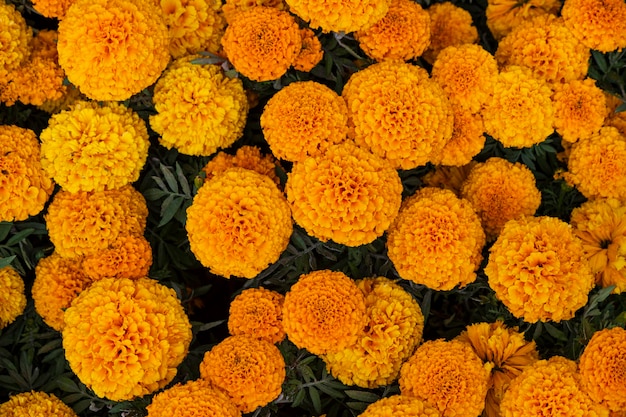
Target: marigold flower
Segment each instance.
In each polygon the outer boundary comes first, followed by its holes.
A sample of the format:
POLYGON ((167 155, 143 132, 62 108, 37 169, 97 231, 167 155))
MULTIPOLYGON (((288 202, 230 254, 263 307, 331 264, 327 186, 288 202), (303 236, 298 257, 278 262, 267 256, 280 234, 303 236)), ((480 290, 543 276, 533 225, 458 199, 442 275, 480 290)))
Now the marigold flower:
POLYGON ((445 145, 437 162, 444 165, 463 166, 470 163, 475 155, 479 154, 485 145, 484 126, 482 117, 479 113, 473 114, 469 111, 453 104, 454 126, 452 138, 445 145))
POLYGON ((402 367, 399 381, 401 394, 422 399, 436 407, 443 417, 478 415, 483 411, 488 385, 490 366, 483 363, 473 350, 470 345, 456 340, 446 341, 440 339, 423 343, 402 367))
POLYGON ((575 80, 565 83, 554 84, 555 92, 553 96, 553 101, 555 109, 555 126, 556 130, 565 141, 573 143, 582 138, 586 138, 598 132, 602 126, 603 127, 606 116, 606 101, 604 93, 601 89, 597 87, 594 80, 590 78, 583 80, 575 80))
POLYGON ((281 342, 285 337, 285 332, 282 323, 282 310, 285 297, 281 294, 261 287, 257 288, 246 289, 236 296, 230 305, 228 321, 227 325, 231 335, 248 335, 266 340, 271 343, 275 344, 281 342))
POLYGON ((311 0, 286 0, 289 10, 308 23, 310 27, 314 29, 320 28, 326 33, 331 32, 343 32, 348 33, 361 30, 366 30, 385 16, 391 4, 392 0, 350 0, 346 1, 330 0, 323 1, 311 0))
POLYGON ((486 132, 507 147, 526 148, 543 141, 554 131, 554 107, 551 100, 552 90, 546 82, 533 74, 531 70, 524 67, 510 66, 500 72, 495 83, 493 95, 482 113, 484 121, 486 132))
POLYGON ((295 163, 292 170, 289 174, 285 189, 295 222, 301 226, 310 234, 323 241, 332 240, 343 245, 358 246, 369 243, 382 235, 397 215, 401 203, 402 185, 398 173, 383 159, 349 142, 330 146, 325 153, 317 157, 309 157, 303 161, 295 163))
POLYGON ((85 256, 82 263, 82 268, 85 274, 94 280, 111 277, 136 279, 147 276, 152 263, 152 250, 150 244, 143 235, 127 235, 118 237, 108 248, 85 256))
POLYGON ((453 115, 452 108, 441 87, 429 78, 427 72, 422 68, 399 61, 382 61, 352 75, 346 84, 342 94, 348 106, 350 126, 354 129, 350 134, 359 145, 370 149, 376 154, 388 160, 396 169, 411 169, 427 163, 437 156, 452 136, 453 128, 453 115))
POLYGON ((209 416, 222 417, 241 417, 241 411, 237 408, 228 395, 221 390, 212 386, 206 381, 202 379, 193 381, 189 381, 183 384, 179 383, 161 392, 153 397, 151 404, 146 407, 148 413, 148 417, 170 417, 174 416, 181 417, 209 416))
POLYGON ((560 0, 529 0, 522 2, 515 0, 489 0, 486 11, 487 25, 496 40, 500 40, 507 35, 516 27, 524 22, 528 21, 537 16, 543 16, 549 14, 556 15, 561 7, 562 4, 560 0))
POLYGON ((174 63, 159 80, 155 86, 153 100, 157 114, 150 116, 150 126, 161 135, 159 142, 167 148, 175 147, 183 154, 208 156, 214 153, 220 148, 225 148, 231 145, 242 135, 249 107, 241 79, 227 77, 218 65, 195 65, 187 58, 182 58, 174 63))
POLYGON ((18 101, 24 104, 40 105, 49 100, 56 100, 62 97, 66 89, 63 83, 65 75, 63 71, 55 60, 36 56, 29 59, 23 65, 9 73, 8 77, 9 79, 8 83, 4 85, 0 85, 0 101, 9 106, 13 105, 18 101))
POLYGON ((234 403, 243 413, 253 412, 257 407, 265 405, 277 398, 281 391, 283 382, 286 375, 284 359, 277 347, 270 342, 247 335, 229 336, 205 354, 200 369, 201 377, 206 380, 212 385, 225 391, 234 403))
POLYGON ((232 16, 240 11, 245 10, 257 6, 273 7, 279 10, 286 10, 286 5, 284 0, 225 0, 225 2, 222 6, 221 10, 228 23, 232 20, 232 16))
POLYGON ((70 84, 71 85, 66 86, 65 90, 60 98, 53 100, 48 100, 44 101, 41 105, 37 105, 38 108, 50 114, 55 114, 60 112, 64 110, 69 110, 72 106, 81 101, 85 101, 87 99, 74 85, 70 84))
POLYGON ((626 47, 626 4, 620 0, 566 0, 561 11, 564 23, 574 36, 589 48, 603 52, 609 52, 626 47))
POLYGON ((450 290, 457 286, 462 287, 476 280, 476 272, 482 260, 481 250, 485 243, 485 236, 478 217, 467 200, 457 198, 452 191, 433 188, 424 188, 404 201, 397 218, 389 229, 387 243, 388 255, 401 278, 425 285, 433 290, 450 290))
POLYGON ((386 417, 390 416, 405 417, 440 417, 440 413, 428 403, 416 398, 403 395, 394 395, 390 397, 382 398, 371 404, 359 415, 362 417, 386 417))
POLYGON ((336 352, 329 353, 323 357, 329 372, 345 384, 369 388, 374 388, 389 384, 396 380, 403 362, 412 355, 417 345, 421 342, 424 325, 424 318, 420 307, 412 296, 396 283, 383 277, 365 279, 357 281, 357 285, 365 297, 367 321, 365 332, 360 335, 355 344, 336 352))
POLYGON ((573 317, 576 311, 587 303, 588 295, 594 284, 594 278, 584 254, 582 242, 575 235, 570 225, 557 218, 544 216, 540 217, 525 217, 507 222, 490 251, 489 261, 484 270, 490 286, 495 292, 497 298, 504 303, 514 316, 531 323, 539 321, 556 321, 567 320, 573 317))
POLYGON ((473 23, 472 17, 468 11, 456 5, 449 1, 432 4, 427 10, 430 16, 431 21, 430 26, 430 44, 422 56, 431 64, 435 61, 440 51, 449 46, 459 46, 465 44, 472 44, 477 43, 479 39, 477 30, 473 23))
POLYGON ((425 186, 451 190, 455 195, 460 196, 460 192, 461 188, 473 166, 478 163, 476 161, 472 161, 464 166, 436 166, 434 171, 430 171, 421 179, 425 186))
POLYGON ((5 417, 24 417, 36 415, 40 416, 69 417, 77 417, 76 413, 53 394, 48 394, 44 392, 34 391, 12 395, 7 402, 0 404, 0 416, 5 417))
POLYGON ((188 209, 186 227, 192 251, 199 261, 213 273, 229 278, 233 276, 253 278, 270 264, 276 261, 287 246, 292 232, 292 220, 289 206, 283 194, 269 177, 243 168, 232 168, 204 183, 188 209))
POLYGON ((220 152, 213 157, 202 170, 206 175, 206 181, 220 175, 230 168, 237 167, 255 171, 260 174, 267 176, 271 179, 278 185, 280 185, 280 180, 276 173, 276 169, 278 165, 272 154, 262 155, 259 147, 245 145, 238 149, 235 155, 231 155, 224 152, 220 152))
POLYGON ((321 43, 312 30, 306 28, 304 29, 300 29, 300 33, 302 42, 302 47, 293 64, 294 69, 305 72, 310 72, 323 58, 324 52, 321 43))
POLYGON ((326 270, 318 270, 307 274, 301 275, 297 283, 287 292, 283 306, 283 326, 290 341, 300 348, 306 349, 313 354, 320 355, 339 351, 347 347, 354 345, 364 330, 367 323, 366 307, 364 294, 350 278, 341 272, 326 270))
POLYGON ((13 322, 16 318, 22 314, 26 306, 26 302, 24 282, 19 274, 10 265, 0 269, 0 329, 4 328, 13 322))
POLYGON ((299 28, 293 16, 287 12, 271 7, 255 6, 236 13, 232 18, 221 41, 225 54, 238 72, 250 79, 256 81, 265 81, 277 79, 284 75, 296 60, 302 47, 302 40, 299 28))
POLYGON ((174 291, 149 278, 133 280, 122 278, 104 278, 93 283, 76 297, 64 314, 65 326, 62 331, 65 354, 71 368, 81 381, 99 396, 115 401, 128 400, 151 393, 167 385, 176 375, 177 367, 185 357, 192 337, 191 326, 182 306, 174 291))
POLYGON ((620 133, 624 136, 626 136, 626 112, 615 112, 618 106, 624 103, 624 100, 608 92, 604 92, 607 108, 607 115, 605 121, 605 126, 612 126, 618 129, 620 133))
POLYGON ((31 30, 22 16, 16 9, 14 5, 3 2, 0 6, 0 19, 3 23, 3 29, 0 33, 0 90, 8 81, 9 73, 18 68, 30 56, 30 43, 33 37, 31 30))
POLYGON ((60 20, 64 18, 66 13, 69 8, 76 0, 33 0, 33 8, 40 14, 46 17, 51 18, 56 18, 60 20))
POLYGON ((60 64, 70 81, 91 99, 103 101, 112 100, 125 100, 154 83, 166 66, 170 58, 169 49, 170 38, 164 21, 163 14, 159 9, 156 2, 139 0, 76 0, 70 7, 59 25, 58 51, 60 64))

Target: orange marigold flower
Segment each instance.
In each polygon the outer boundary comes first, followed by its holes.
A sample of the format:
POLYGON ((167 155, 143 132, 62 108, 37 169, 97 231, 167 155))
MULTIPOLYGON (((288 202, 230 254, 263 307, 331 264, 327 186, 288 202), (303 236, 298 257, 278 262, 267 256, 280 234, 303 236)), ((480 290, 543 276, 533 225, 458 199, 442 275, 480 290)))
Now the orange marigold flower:
POLYGON ((603 125, 606 117, 606 99, 603 91, 597 87, 594 80, 589 77, 584 80, 575 80, 565 83, 559 83, 554 85, 555 92, 553 96, 553 101, 555 109, 555 129, 566 142, 575 142, 579 139, 586 138, 598 132, 603 125))
POLYGON ((483 148, 485 143, 484 128, 483 118, 479 113, 473 114, 469 111, 453 104, 454 126, 452 138, 445 145, 437 162, 444 165, 463 166, 470 163, 475 155, 479 154, 483 148))
POLYGON ((397 214, 401 203, 402 185, 398 173, 386 161, 351 142, 346 142, 329 147, 325 153, 317 157, 308 157, 303 161, 295 163, 292 170, 289 174, 285 189, 295 222, 301 226, 310 234, 323 241, 332 240, 343 245, 358 246, 370 243, 385 232, 397 214))
POLYGON ((0 34, 0 91, 8 81, 9 73, 19 68, 24 61, 31 55, 30 44, 33 37, 32 30, 28 27, 26 22, 20 13, 12 4, 0 3, 0 19, 3 23, 3 28, 0 34))
POLYGON ((399 382, 402 395, 420 398, 436 407, 443 417, 478 415, 482 412, 485 405, 485 398, 487 393, 490 368, 488 364, 483 365, 482 360, 478 357, 469 344, 454 340, 446 341, 440 339, 423 343, 401 368, 401 374, 399 382))
POLYGON ((238 149, 235 155, 231 155, 224 152, 220 152, 213 157, 202 170, 206 175, 206 181, 210 180, 216 176, 220 175, 230 168, 237 167, 255 171, 270 178, 278 185, 281 183, 276 173, 277 163, 272 154, 262 155, 259 147, 245 145, 238 149))
POLYGON ((0 330, 6 327, 10 324, 19 316, 23 313, 26 306, 25 288, 23 279, 10 265, 0 269, 0 330))
POLYGON ((170 58, 169 49, 170 38, 164 21, 163 14, 159 9, 156 2, 139 0, 75 0, 59 24, 58 52, 60 64, 70 81, 91 99, 103 101, 110 100, 125 100, 153 84, 165 68, 170 58))
POLYGON ((564 22, 573 35, 589 48, 603 52, 608 52, 626 47, 626 4, 621 0, 565 0, 561 12, 564 22))
POLYGON ((421 179, 425 186, 430 187, 434 187, 451 190, 455 195, 460 196, 460 190, 470 171, 477 162, 473 161, 463 166, 438 166, 427 174, 421 179))
POLYGON ((311 71, 323 58, 324 52, 321 43, 312 30, 306 28, 304 29, 300 29, 300 33, 302 42, 302 47, 293 64, 294 69, 305 72, 311 71))
POLYGON ((324 1, 312 0, 286 0, 289 10, 308 23, 310 27, 315 29, 320 28, 326 33, 331 32, 343 32, 348 33, 367 29, 380 20, 386 15, 391 4, 392 0, 328 0, 324 1))
POLYGON ((570 225, 557 218, 544 216, 540 217, 525 217, 507 222, 490 251, 489 261, 484 270, 490 286, 495 292, 497 298, 504 303, 515 317, 522 318, 527 322, 548 321, 558 322, 572 318, 577 310, 587 304, 588 294, 594 284, 594 279, 585 256, 582 242, 575 235, 570 225))
POLYGON ((44 111, 50 114, 55 114, 61 112, 59 111, 68 110, 74 105, 80 101, 84 101, 87 99, 74 85, 70 84, 71 85, 66 86, 65 90, 60 98, 53 100, 45 100, 42 104, 37 106, 39 109, 44 111))
POLYGON ((552 91, 547 82, 534 75, 531 70, 524 67, 510 66, 500 72, 495 83, 493 95, 486 105, 482 113, 484 120, 486 132, 507 147, 525 148, 541 142, 554 131, 554 107, 551 99, 552 91))
POLYGON ((618 129, 620 133, 624 136, 626 136, 626 111, 616 112, 617 107, 625 102, 624 100, 608 92, 604 92, 606 103, 607 117, 606 115, 605 124, 607 126, 612 126, 618 129))
POLYGON ((360 335, 355 344, 338 351, 329 353, 323 357, 329 372, 345 384, 369 388, 373 388, 390 384, 397 379, 401 366, 413 353, 417 345, 421 342, 424 325, 424 318, 420 307, 412 296, 396 283, 383 277, 365 279, 357 281, 357 285, 365 297, 367 321, 365 332, 360 335))
POLYGON ((147 276, 152 263, 152 250, 149 242, 141 235, 126 235, 124 236, 119 236, 108 248, 85 256, 82 263, 82 268, 85 274, 94 280, 111 277, 136 279, 147 276))
POLYGON ((277 79, 284 75, 296 60, 302 47, 302 40, 299 28, 293 16, 287 12, 271 7, 255 6, 236 13, 232 18, 221 41, 225 54, 238 72, 254 81, 265 81, 277 79))
POLYGON ((388 11, 383 18, 369 28, 355 33, 355 38, 367 56, 378 61, 389 59, 398 59, 406 61, 419 57, 430 44, 430 17, 420 4, 410 0, 392 0, 388 11))
POLYGON ((40 14, 46 17, 51 18, 56 18, 62 20, 65 16, 69 8, 76 0, 33 0, 33 8, 40 14))
POLYGON ((222 6, 221 10, 227 21, 227 22, 231 22, 232 16, 240 11, 245 10, 257 6, 262 6, 275 8, 279 10, 286 10, 286 5, 284 0, 225 0, 225 2, 222 6))
POLYGON ((300 348, 306 349, 313 354, 320 355, 339 351, 347 347, 354 345, 364 330, 367 323, 365 297, 354 281, 340 271, 318 270, 307 274, 301 275, 297 283, 287 292, 283 306, 283 326, 290 341, 300 348))
POLYGON ((285 197, 269 177, 243 168, 232 168, 202 185, 187 212, 186 228, 192 251, 199 261, 213 273, 229 278, 233 276, 253 278, 270 264, 276 261, 287 246, 292 232, 292 222, 290 209, 285 197))
POLYGON ((533 216, 541 203, 541 192, 537 189, 534 174, 523 163, 512 163, 504 159, 493 157, 482 163, 476 164, 471 170, 461 189, 461 196, 469 201, 480 218, 487 237, 492 240, 499 234, 506 223, 512 219, 517 219, 525 215, 533 216))
POLYGON ((286 375, 284 359, 277 347, 270 342, 247 335, 229 336, 206 353, 200 366, 200 373, 202 378, 209 381, 211 385, 225 391, 239 410, 245 413, 251 412, 260 406, 264 406, 278 397, 281 392, 282 386, 286 375))
POLYGON ((167 385, 177 373, 177 367, 185 357, 192 337, 191 326, 182 306, 174 291, 149 278, 134 280, 123 278, 104 278, 93 283, 76 297, 64 314, 65 326, 62 331, 65 354, 71 368, 81 381, 99 396, 115 401, 128 400, 151 393, 167 385))
POLYGON ((352 75, 346 84, 342 94, 348 106, 350 126, 354 129, 351 133, 357 144, 370 149, 376 154, 388 160, 396 168, 409 170, 435 159, 452 136, 453 128, 453 115, 452 108, 444 92, 434 81, 430 80, 427 73, 423 68, 399 61, 382 61, 352 75))
POLYGON ((73 410, 54 395, 38 391, 32 391, 12 395, 7 402, 0 404, 0 416, 5 417, 26 417, 35 415, 40 416, 69 417, 77 417, 77 415, 73 410))
POLYGON ((285 332, 282 323, 282 310, 285 297, 281 294, 261 287, 243 290, 230 304, 228 321, 227 325, 231 335, 248 335, 266 340, 271 343, 275 344, 281 342, 285 337, 285 332))
POLYGON ((8 74, 9 82, 4 85, 0 85, 0 101, 9 106, 13 105, 18 101, 24 104, 40 105, 49 100, 56 100, 62 97, 67 87, 63 85, 65 74, 56 61, 52 59, 37 56, 32 57, 17 69, 8 74))
POLYGON ((322 155, 331 145, 344 141, 348 132, 348 111, 344 100, 328 87, 315 81, 293 82, 280 90, 267 102, 260 119, 264 135, 274 155, 278 158, 293 162, 302 161, 307 157, 322 155))
POLYGON ((433 188, 424 188, 403 202, 400 212, 389 230, 387 242, 388 256, 401 277, 436 290, 450 290, 457 286, 462 287, 476 280, 476 272, 483 258, 481 252, 485 242, 485 236, 478 217, 467 200, 457 198, 452 191, 433 188))
POLYGON ((466 10, 456 5, 449 1, 432 4, 427 10, 430 16, 430 44, 422 56, 431 64, 435 61, 440 51, 450 46, 459 46, 465 44, 472 44, 477 43, 479 39, 477 30, 473 23, 470 13, 466 10))
POLYGON ((212 386, 206 381, 202 379, 193 381, 189 381, 183 384, 179 383, 161 392, 153 397, 151 404, 146 407, 148 413, 148 417, 190 417, 203 416, 226 417, 241 417, 241 411, 237 408, 228 395, 221 390, 212 386))
POLYGON ((528 21, 537 16, 543 16, 549 14, 556 15, 562 4, 560 0, 527 0, 523 2, 516 0, 488 0, 486 12, 487 24, 491 32, 496 40, 500 40, 511 32, 516 27, 524 22, 528 21))
POLYGON ((208 156, 214 153, 220 148, 225 148, 233 144, 242 135, 249 107, 241 79, 227 77, 218 65, 195 65, 187 58, 181 58, 170 67, 155 85, 153 100, 157 114, 150 116, 150 125, 160 135, 159 142, 167 148, 175 147, 183 154, 208 156))
POLYGON ((440 417, 440 413, 428 403, 417 398, 404 395, 394 395, 389 397, 383 398, 372 403, 364 410, 360 417, 387 417, 391 416, 398 417, 440 417))

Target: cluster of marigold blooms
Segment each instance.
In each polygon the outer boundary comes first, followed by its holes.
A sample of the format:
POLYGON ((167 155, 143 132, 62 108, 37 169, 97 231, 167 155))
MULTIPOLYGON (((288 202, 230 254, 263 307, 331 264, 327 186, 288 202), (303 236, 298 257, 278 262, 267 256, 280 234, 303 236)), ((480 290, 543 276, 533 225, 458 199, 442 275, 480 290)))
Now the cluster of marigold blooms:
MULTIPOLYGON (((38 105, 53 113, 41 135, 15 126, 1 126, 0 220, 18 222, 41 212, 58 184, 44 218, 55 252, 38 263, 32 293, 36 310, 51 327, 61 332, 68 362, 80 380, 101 397, 119 401, 156 393, 148 410, 149 416, 192 415, 202 409, 224 417, 249 412, 278 398, 285 375, 285 362, 276 345, 285 338, 323 359, 330 373, 346 384, 373 389, 399 380, 401 394, 374 402, 362 415, 442 415, 535 416, 549 409, 564 416, 618 416, 626 413, 626 330, 617 327, 596 332, 577 362, 559 356, 540 360, 533 342, 499 322, 474 324, 453 340, 422 341, 424 318, 417 302, 395 282, 381 276, 355 281, 342 273, 324 270, 302 275, 285 296, 262 288, 246 290, 232 302, 228 326, 232 335, 207 352, 200 367, 201 379, 169 387, 192 339, 190 323, 174 291, 147 276, 153 258, 144 234, 148 212, 144 198, 132 186, 146 161, 149 144, 147 123, 121 102, 152 86, 155 113, 148 120, 160 143, 184 154, 213 157, 203 171, 206 178, 187 212, 186 227, 192 252, 213 274, 252 278, 276 261, 288 245, 294 222, 315 238, 354 247, 370 243, 386 233, 387 254, 401 278, 445 292, 475 281, 486 242, 493 243, 484 271, 492 290, 513 315, 528 322, 569 320, 585 303, 594 284, 626 291, 626 118, 614 112, 620 100, 605 93, 586 77, 591 49, 606 52, 626 47, 626 4, 621 0, 528 1, 520 7, 514 1, 492 0, 487 9, 487 24, 500 44, 494 57, 481 47, 470 14, 446 1, 425 9, 411 0, 365 0, 349 2, 312 0, 260 1, 254 6, 239 1, 167 0, 36 0, 34 6, 42 15, 60 20, 58 32, 32 31, 12 5, 0 5, 2 20, 8 22, 0 52, 0 101, 38 105), (251 104, 240 79, 226 74, 222 65, 204 64, 200 52, 212 53, 251 81, 277 80, 289 70, 310 71, 322 58, 321 44, 314 31, 351 33, 374 63, 352 75, 340 95, 318 81, 293 82, 276 93, 263 108, 260 123, 272 155, 262 155, 257 147, 241 147, 234 156, 223 152, 242 136, 251 104), (588 198, 567 223, 553 217, 534 217, 542 197, 527 166, 495 157, 480 163, 471 161, 484 146, 486 132, 507 147, 528 148, 556 131, 563 139, 568 170, 561 176, 588 198), (428 185, 403 201, 399 172, 429 163, 438 167, 423 180, 428 185), (292 166, 283 189, 274 169, 281 159, 292 166), (408 62, 419 57, 432 64, 432 72, 408 62)), ((10 266, 1 271, 0 326, 5 327, 22 312, 26 303, 22 278, 10 266)), ((74 414, 56 398, 44 393, 23 393, 0 406, 0 415, 23 415, 39 406, 64 416, 74 414)))

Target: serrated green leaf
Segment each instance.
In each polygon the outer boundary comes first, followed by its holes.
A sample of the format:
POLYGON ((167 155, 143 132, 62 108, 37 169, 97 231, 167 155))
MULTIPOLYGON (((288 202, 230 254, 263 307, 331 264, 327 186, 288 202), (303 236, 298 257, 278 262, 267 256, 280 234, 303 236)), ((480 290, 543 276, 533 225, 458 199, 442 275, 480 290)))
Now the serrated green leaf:
POLYGON ((618 106, 617 107, 615 111, 615 113, 619 113, 624 112, 626 111, 626 102, 624 102, 618 106))
POLYGON ((65 404, 71 404, 76 402, 82 399, 85 395, 82 393, 76 393, 74 394, 70 394, 66 396, 63 397, 62 400, 65 404))
POLYGON ((312 387, 308 387, 308 390, 309 394, 313 407, 315 411, 318 415, 322 413, 322 409, 320 396, 318 390, 314 387, 310 386, 312 387))
POLYGON ((316 385, 317 388, 324 393, 332 397, 332 398, 339 399, 343 398, 344 396, 342 392, 331 387, 327 384, 325 382, 320 384, 316 385))
POLYGON ((371 392, 356 390, 347 390, 343 392, 349 397, 356 400, 361 402, 372 403, 380 399, 378 395, 371 392))
POLYGON ((168 167, 163 164, 160 164, 160 169, 170 190, 174 192, 174 193, 178 193, 179 191, 178 183, 174 175, 170 170, 168 167))
POLYGON ((346 402, 346 405, 352 409, 358 411, 364 411, 369 405, 369 403, 359 402, 353 401, 351 402, 346 402))
POLYGON ((315 380, 315 376, 313 372, 309 366, 300 364, 298 367, 298 369, 307 384, 308 383, 312 381, 315 380))
POLYGON ((604 55, 600 52, 595 50, 591 50, 591 53, 595 62, 600 70, 604 73, 608 72, 608 64, 604 55))

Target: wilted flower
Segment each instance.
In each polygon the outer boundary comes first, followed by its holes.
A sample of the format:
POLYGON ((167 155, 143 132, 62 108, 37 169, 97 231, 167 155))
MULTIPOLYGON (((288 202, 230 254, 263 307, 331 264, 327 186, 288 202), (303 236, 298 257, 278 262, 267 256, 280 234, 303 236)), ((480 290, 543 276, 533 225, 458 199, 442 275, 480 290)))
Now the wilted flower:
POLYGON ((53 394, 48 394, 41 391, 32 391, 12 395, 7 402, 0 404, 0 416, 5 417, 18 417, 41 416, 68 417, 77 417, 77 414, 68 406, 59 399, 53 394))
POLYGON ((597 87, 594 80, 590 78, 583 80, 575 80, 565 83, 555 84, 553 99, 555 110, 555 126, 556 130, 566 142, 575 142, 579 139, 587 138, 593 134, 598 132, 603 125, 606 117, 606 100, 603 91, 597 87))
POLYGON ((459 46, 465 44, 472 44, 478 42, 478 33, 471 16, 468 11, 456 5, 449 1, 432 4, 427 10, 430 16, 430 44, 423 56, 426 60, 432 64, 437 57, 440 51, 450 46, 459 46))
POLYGON ((300 29, 300 33, 302 41, 302 47, 293 63, 294 69, 305 72, 309 72, 323 59, 324 53, 320 40, 317 38, 312 30, 306 28, 304 29, 300 29))
POLYGON ((609 52, 626 47, 626 4, 621 0, 566 0, 561 11, 564 22, 573 35, 589 48, 603 52, 609 52))
POLYGON ((387 417, 391 416, 398 417, 440 417, 440 413, 428 403, 417 398, 404 395, 393 395, 393 396, 382 398, 367 406, 367 407, 359 417, 387 417))
POLYGON ((282 321, 284 297, 281 293, 262 288, 252 288, 243 290, 230 304, 228 320, 227 326, 231 335, 247 335, 266 340, 273 344, 281 342, 285 337, 285 332, 283 328, 282 321))
POLYGON ((179 383, 161 392, 152 398, 151 404, 146 407, 148 413, 147 417, 189 417, 204 416, 227 417, 241 417, 241 412, 235 405, 227 394, 218 388, 213 387, 206 381, 202 379, 190 381, 183 384, 179 383))
POLYGON ((308 23, 310 27, 315 29, 320 28, 325 32, 343 32, 347 33, 367 29, 383 18, 388 11, 392 0, 326 0, 322 1, 316 0, 286 0, 289 10, 308 23))
POLYGON ((281 183, 276 173, 277 163, 271 154, 266 155, 262 155, 260 148, 252 146, 243 146, 237 150, 235 155, 231 155, 224 152, 220 152, 213 157, 202 169, 206 176, 206 181, 210 180, 216 176, 220 175, 227 170, 231 168, 237 167, 255 171, 260 174, 267 176, 271 179, 278 185, 281 183))
POLYGON ((0 269, 0 329, 4 328, 13 322, 16 318, 22 314, 26 306, 26 300, 24 282, 21 276, 10 265, 0 269))

